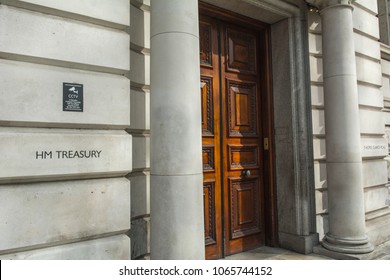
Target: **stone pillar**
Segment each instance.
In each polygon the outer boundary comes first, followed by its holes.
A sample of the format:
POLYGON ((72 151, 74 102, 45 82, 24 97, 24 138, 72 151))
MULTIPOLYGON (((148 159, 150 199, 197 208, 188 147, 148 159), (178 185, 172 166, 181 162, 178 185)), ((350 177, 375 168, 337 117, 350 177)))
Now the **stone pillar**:
POLYGON ((327 169, 328 197, 329 225, 329 231, 326 235, 322 245, 326 248, 338 252, 355 254, 372 252, 373 247, 369 242, 365 232, 365 220, 362 167, 360 128, 356 67, 352 14, 353 8, 348 0, 323 0, 321 4, 323 53, 323 69, 325 112, 327 169))
POLYGON ((152 0, 151 5, 151 259, 205 259, 203 202, 202 163, 200 82, 198 19, 198 0, 152 0))

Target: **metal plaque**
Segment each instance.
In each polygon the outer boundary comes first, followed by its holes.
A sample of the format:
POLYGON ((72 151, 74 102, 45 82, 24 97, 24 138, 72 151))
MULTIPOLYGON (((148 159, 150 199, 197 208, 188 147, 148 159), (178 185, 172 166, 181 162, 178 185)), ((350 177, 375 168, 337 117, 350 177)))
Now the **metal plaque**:
POLYGON ((83 112, 83 85, 81 84, 67 83, 63 83, 63 111, 83 112))

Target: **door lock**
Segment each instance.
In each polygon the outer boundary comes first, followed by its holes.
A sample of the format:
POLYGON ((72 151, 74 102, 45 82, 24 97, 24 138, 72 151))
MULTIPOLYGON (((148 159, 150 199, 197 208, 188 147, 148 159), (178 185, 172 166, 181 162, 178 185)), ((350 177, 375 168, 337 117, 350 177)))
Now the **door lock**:
POLYGON ((264 138, 263 146, 264 150, 268 151, 269 149, 269 138, 267 137, 268 138, 264 138))

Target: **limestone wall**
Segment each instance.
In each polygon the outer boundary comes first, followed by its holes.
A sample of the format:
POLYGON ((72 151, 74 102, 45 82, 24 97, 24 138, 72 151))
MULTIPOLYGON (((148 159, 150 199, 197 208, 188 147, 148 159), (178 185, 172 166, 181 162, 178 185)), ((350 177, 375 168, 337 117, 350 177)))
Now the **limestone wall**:
MULTIPOLYGON (((383 110, 384 85, 382 88, 382 71, 386 68, 381 57, 380 46, 378 42, 379 36, 378 12, 376 2, 372 1, 361 0, 355 2, 353 16, 354 24, 356 57, 359 99, 360 119, 355 121, 360 121, 362 151, 366 220, 368 234, 373 244, 379 244, 389 239, 390 231, 384 224, 388 223, 390 210, 387 204, 388 194, 387 162, 383 159, 388 155, 387 141, 385 137, 385 127, 383 110)), ((324 106, 322 74, 321 20, 319 14, 309 13, 309 38, 311 81, 312 107, 314 146, 315 177, 317 224, 317 229, 321 237, 328 231, 327 219, 327 200, 325 139, 326 131, 324 120, 324 106)))
MULTIPOLYGON (((381 44, 381 53, 382 61, 381 59, 382 73, 382 85, 381 90, 383 98, 383 103, 384 105, 382 110, 383 114, 383 119, 385 126, 385 133, 386 145, 390 148, 390 46, 381 44)), ((389 236, 390 232, 390 225, 389 227, 390 219, 390 157, 388 154, 385 159, 387 163, 387 170, 386 187, 382 189, 382 193, 381 200, 386 197, 383 207, 377 211, 378 219, 373 220, 372 226, 374 229, 378 228, 376 235, 376 238, 380 239, 384 239, 389 236)), ((390 152, 390 149, 387 150, 390 152)))
POLYGON ((325 132, 324 109, 323 81, 322 72, 322 48, 321 25, 321 21, 320 16, 316 13, 309 13, 308 16, 309 44, 310 64, 311 93, 312 107, 313 139, 314 170, 315 174, 315 188, 317 229, 321 239, 328 230, 327 219, 327 195, 325 153, 325 132))
POLYGON ((389 10, 389 5, 390 1, 388 0, 377 0, 378 8, 378 16, 380 28, 380 41, 385 44, 389 45, 390 43, 390 36, 389 29, 390 25, 389 18, 390 15, 389 10))
MULTIPOLYGON (((140 158, 140 148, 146 149, 146 137, 132 137, 127 129, 141 127, 143 117, 136 118, 131 106, 142 103, 146 96, 143 92, 130 96, 130 78, 140 84, 140 74, 130 70, 130 60, 138 59, 130 52, 130 5, 128 0, 73 0, 61 1, 39 0, 0 0, 0 219, 0 259, 129 259, 131 251, 129 233, 131 216, 130 205, 131 199, 130 182, 126 177, 133 170, 146 165, 146 161, 140 158), (136 156, 132 156, 133 143, 136 156)), ((139 39, 134 33, 134 40, 139 39)))
POLYGON ((131 222, 132 228, 130 234, 132 242, 132 248, 131 255, 132 259, 141 259, 147 257, 150 252, 150 247, 149 243, 150 239, 150 180, 150 0, 131 0, 131 4, 130 8, 131 14, 131 62, 133 71, 131 71, 131 123, 130 127, 127 131, 133 135, 133 173, 128 177, 132 183, 131 196, 131 222))

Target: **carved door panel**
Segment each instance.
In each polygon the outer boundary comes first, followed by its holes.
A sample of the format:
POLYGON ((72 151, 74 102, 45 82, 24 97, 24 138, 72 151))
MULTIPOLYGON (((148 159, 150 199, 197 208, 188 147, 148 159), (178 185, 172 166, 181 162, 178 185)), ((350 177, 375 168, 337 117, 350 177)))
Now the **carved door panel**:
POLYGON ((257 32, 230 25, 224 25, 221 30, 222 53, 221 58, 222 97, 223 139, 223 168, 224 220, 225 254, 227 255, 243 251, 264 244, 263 191, 263 174, 261 142, 262 143, 260 104, 260 92, 258 58, 257 52, 259 41, 257 32))
POLYGON ((220 87, 219 64, 218 35, 217 30, 217 22, 209 18, 201 17, 199 29, 200 35, 200 53, 201 75, 201 91, 202 113, 203 175, 204 173, 204 209, 205 231, 206 255, 207 259, 215 259, 223 257, 222 213, 222 203, 221 198, 222 194, 221 183, 221 161, 220 136, 221 132, 220 127, 220 87))
POLYGON ((200 25, 201 98, 202 102, 203 150, 204 196, 206 257, 210 259, 220 258, 224 256, 244 251, 264 244, 264 230, 265 226, 264 215, 264 188, 263 143, 261 103, 261 94, 259 58, 259 45, 262 38, 258 30, 252 31, 214 19, 200 16, 200 25))

